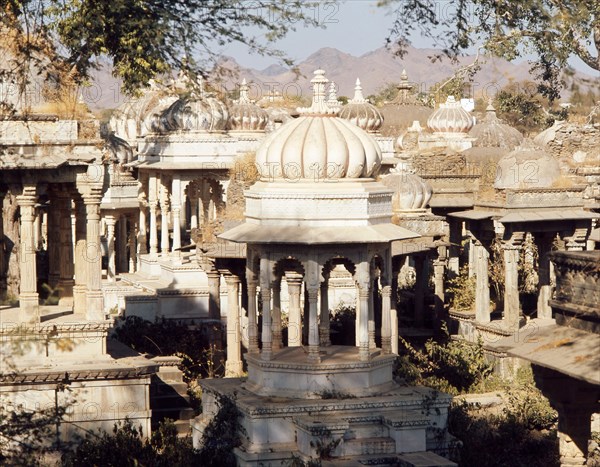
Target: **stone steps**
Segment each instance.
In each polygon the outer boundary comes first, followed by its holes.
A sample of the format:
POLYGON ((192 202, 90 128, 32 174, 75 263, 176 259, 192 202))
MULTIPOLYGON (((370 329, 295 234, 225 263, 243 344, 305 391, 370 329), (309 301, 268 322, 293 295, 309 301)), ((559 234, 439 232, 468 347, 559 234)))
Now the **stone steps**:
POLYGON ((342 456, 365 455, 396 454, 396 443, 393 438, 385 437, 377 437, 375 438, 361 438, 348 440, 344 440, 342 448, 342 456))

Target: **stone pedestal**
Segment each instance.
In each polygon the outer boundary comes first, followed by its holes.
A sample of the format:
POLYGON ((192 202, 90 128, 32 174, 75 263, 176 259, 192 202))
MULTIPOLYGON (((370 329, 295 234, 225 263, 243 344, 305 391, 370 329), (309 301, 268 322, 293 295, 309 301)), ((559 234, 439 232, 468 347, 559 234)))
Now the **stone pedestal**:
POLYGON ((27 322, 35 322, 39 320, 39 297, 37 291, 37 282, 36 251, 34 241, 34 226, 35 204, 37 199, 36 186, 24 186, 22 194, 17 196, 17 201, 20 208, 20 284, 19 304, 21 313, 20 320, 27 322))
POLYGON ((296 347, 301 346, 302 342, 301 302, 300 301, 300 297, 302 282, 302 277, 300 274, 290 273, 285 274, 288 287, 289 300, 288 321, 288 347, 296 347))
POLYGON ((84 200, 86 211, 86 246, 85 259, 87 266, 86 282, 87 286, 86 297, 86 318, 89 320, 103 320, 104 316, 102 287, 102 277, 101 260, 102 256, 100 242, 100 196, 89 196, 84 195, 84 200))
POLYGON ((239 289, 240 281, 238 277, 234 275, 226 275, 225 280, 227 285, 228 295, 227 299, 228 303, 227 320, 227 356, 225 368, 225 377, 237 377, 242 375, 243 370, 243 366, 241 358, 240 314, 239 303, 239 289))

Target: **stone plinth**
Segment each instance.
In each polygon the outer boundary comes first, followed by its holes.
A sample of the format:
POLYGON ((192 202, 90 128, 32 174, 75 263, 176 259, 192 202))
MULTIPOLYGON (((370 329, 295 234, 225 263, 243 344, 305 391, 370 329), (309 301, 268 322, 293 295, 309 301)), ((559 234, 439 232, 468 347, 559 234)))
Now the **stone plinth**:
POLYGON ((248 367, 248 389, 262 396, 280 396, 309 399, 323 397, 323 394, 342 394, 357 397, 377 395, 388 390, 393 386, 392 377, 392 367, 396 355, 382 355, 375 352, 369 361, 359 361, 358 349, 354 347, 330 346, 321 348, 319 363, 311 363, 307 361, 305 350, 301 347, 290 347, 274 353, 272 360, 266 361, 257 356, 247 355, 248 367))

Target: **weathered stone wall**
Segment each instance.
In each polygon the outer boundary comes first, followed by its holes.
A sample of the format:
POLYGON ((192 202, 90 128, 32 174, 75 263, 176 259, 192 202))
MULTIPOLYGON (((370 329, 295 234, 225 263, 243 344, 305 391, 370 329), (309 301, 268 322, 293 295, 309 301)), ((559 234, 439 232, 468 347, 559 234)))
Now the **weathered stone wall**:
POLYGON ((552 155, 566 161, 571 160, 575 163, 589 165, 594 163, 597 165, 600 161, 600 126, 596 125, 586 125, 570 123, 566 123, 556 129, 554 138, 548 141, 546 149, 552 155))

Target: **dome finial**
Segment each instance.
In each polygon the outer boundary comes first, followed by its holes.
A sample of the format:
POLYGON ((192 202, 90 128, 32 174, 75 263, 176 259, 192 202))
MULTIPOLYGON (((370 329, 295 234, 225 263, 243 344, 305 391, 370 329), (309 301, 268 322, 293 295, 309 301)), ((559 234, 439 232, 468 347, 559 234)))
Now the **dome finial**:
POLYGON ((401 81, 406 82, 408 81, 408 78, 407 73, 405 69, 404 68, 401 74, 401 78, 400 76, 401 81))
POLYGON ((355 93, 353 99, 349 102, 354 103, 366 103, 367 101, 363 96, 361 83, 359 78, 356 79, 355 89, 355 93))
POLYGON ((249 98, 248 94, 249 88, 246 79, 244 78, 240 86, 238 104, 251 104, 252 102, 249 98))
POLYGON ((314 72, 315 77, 311 81, 313 88, 313 98, 311 107, 307 108, 298 108, 298 111, 303 114, 312 114, 333 115, 337 113, 338 109, 333 109, 329 107, 326 98, 326 85, 330 82, 325 76, 325 70, 319 69, 314 72))
POLYGON ((337 87, 335 82, 331 80, 329 88, 329 96, 327 102, 328 106, 332 108, 337 108, 340 106, 340 102, 338 101, 337 92, 337 87))

